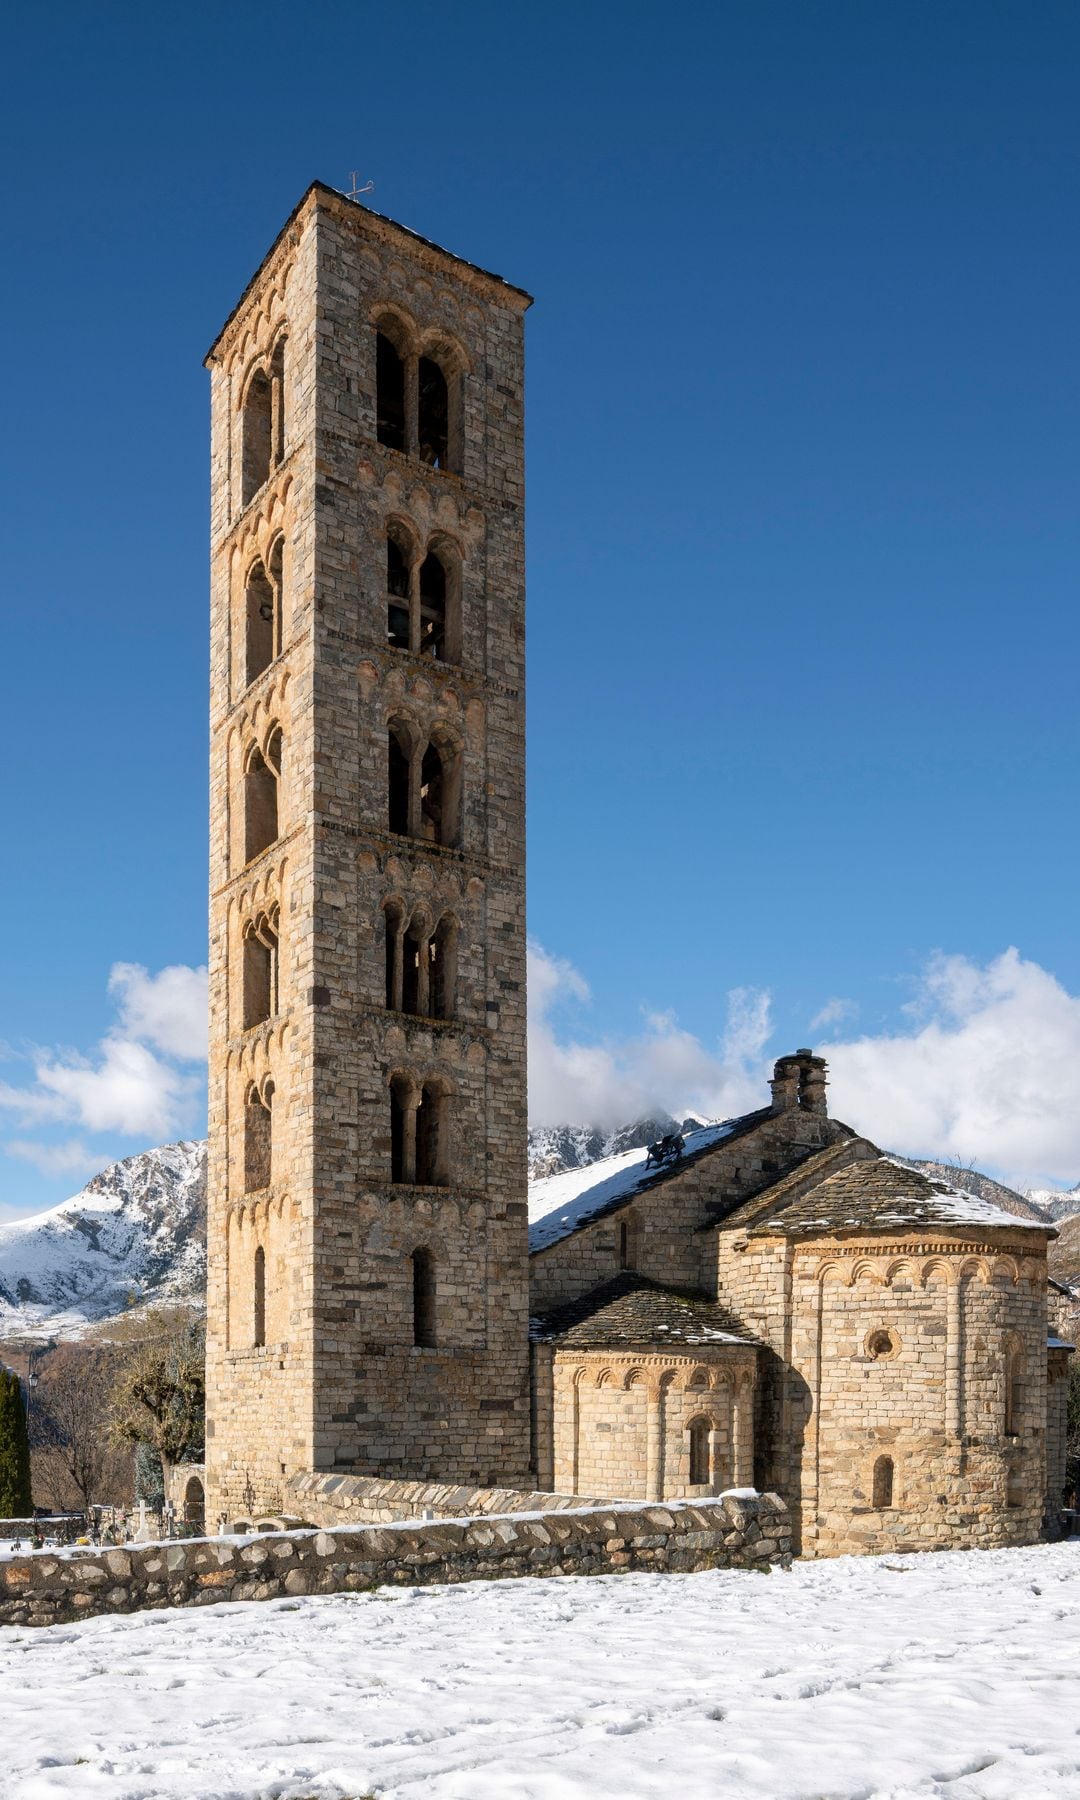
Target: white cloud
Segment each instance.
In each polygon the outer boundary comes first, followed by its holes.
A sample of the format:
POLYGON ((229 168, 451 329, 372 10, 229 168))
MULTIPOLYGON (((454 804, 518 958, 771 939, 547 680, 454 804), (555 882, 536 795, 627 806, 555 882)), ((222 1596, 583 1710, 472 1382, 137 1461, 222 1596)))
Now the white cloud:
POLYGON ((759 1056, 768 1033, 769 995, 749 988, 732 990, 725 1041, 714 1054, 669 1014, 647 1015, 642 1033, 622 1041, 591 1043, 561 1034, 550 1015, 568 1001, 586 1003, 590 992, 581 974, 567 960, 555 958, 534 942, 529 947, 529 1110, 532 1123, 572 1122, 614 1127, 662 1110, 680 1116, 688 1110, 714 1117, 763 1103, 760 1082, 748 1066, 759 1056))
POLYGON ((142 964, 116 963, 110 971, 108 991, 120 997, 121 1015, 120 1028, 124 1035, 150 1043, 170 1056, 195 1061, 207 1058, 208 1005, 206 967, 194 968, 184 965, 170 965, 152 976, 142 964))
POLYGON ((1051 974, 1011 948, 984 966, 964 956, 935 955, 923 972, 916 995, 906 1008, 911 1030, 820 1046, 831 1065, 831 1109, 876 1141, 907 1154, 971 1160, 1017 1181, 1075 1182, 1080 1173, 1080 1002, 1051 974))
POLYGON ((67 1174, 86 1176, 101 1169, 102 1157, 91 1151, 80 1139, 70 1139, 59 1143, 47 1145, 28 1140, 11 1140, 5 1143, 4 1148, 7 1154, 29 1163, 49 1176, 67 1174))
MULTIPOLYGON (((110 972, 108 991, 119 1000, 119 1018, 90 1056, 66 1050, 34 1049, 28 1056, 33 1065, 33 1080, 25 1085, 0 1083, 0 1105, 30 1127, 70 1122, 94 1132, 116 1132, 153 1145, 188 1123, 200 1078, 178 1066, 206 1056, 206 970, 173 965, 153 975, 139 964, 119 963, 110 972)), ((14 1153, 44 1169, 52 1158, 52 1172, 62 1172, 63 1146, 41 1144, 35 1156, 30 1140, 20 1139, 14 1153)))
POLYGON ((829 999, 810 1021, 810 1029, 814 1031, 852 1022, 858 1014, 859 1008, 857 1002, 839 997, 834 997, 829 999))

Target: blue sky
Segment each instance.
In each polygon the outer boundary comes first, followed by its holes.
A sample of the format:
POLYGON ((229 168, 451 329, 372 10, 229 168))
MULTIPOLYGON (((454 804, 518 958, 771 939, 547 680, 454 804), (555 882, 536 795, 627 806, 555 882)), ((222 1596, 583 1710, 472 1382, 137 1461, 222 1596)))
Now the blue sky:
POLYGON ((1078 10, 1056 3, 565 5, 529 9, 462 4, 21 8, 9 23, 2 118, 7 195, 4 647, 9 746, 0 974, 0 1218, 53 1202, 114 1156, 202 1127, 197 967, 205 960, 207 346, 306 183, 372 176, 378 209, 528 288, 529 818, 535 1093, 542 1113, 752 1103, 768 1056, 812 1040, 830 1045, 837 1106, 882 1141, 1062 1182, 1080 1178, 1076 792, 1078 10))

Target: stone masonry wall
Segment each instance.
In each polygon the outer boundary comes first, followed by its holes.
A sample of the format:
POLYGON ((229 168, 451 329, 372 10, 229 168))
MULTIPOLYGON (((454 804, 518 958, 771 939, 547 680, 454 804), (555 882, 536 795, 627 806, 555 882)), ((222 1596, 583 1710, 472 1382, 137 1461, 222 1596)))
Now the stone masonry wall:
POLYGON ((470 1487, 457 1484, 411 1482, 362 1477, 309 1474, 295 1478, 289 1483, 288 1512, 306 1524, 329 1528, 420 1519, 557 1511, 601 1504, 612 1495, 584 1496, 543 1491, 470 1487))
POLYGON ((521 1576, 593 1575, 636 1570, 689 1572, 720 1567, 764 1569, 790 1561, 787 1511, 775 1495, 637 1508, 603 1507, 581 1511, 377 1527, 356 1531, 268 1533, 252 1539, 203 1540, 105 1552, 75 1551, 0 1562, 0 1624, 27 1626, 69 1622, 99 1614, 297 1595, 368 1591, 383 1585, 411 1586, 521 1576))

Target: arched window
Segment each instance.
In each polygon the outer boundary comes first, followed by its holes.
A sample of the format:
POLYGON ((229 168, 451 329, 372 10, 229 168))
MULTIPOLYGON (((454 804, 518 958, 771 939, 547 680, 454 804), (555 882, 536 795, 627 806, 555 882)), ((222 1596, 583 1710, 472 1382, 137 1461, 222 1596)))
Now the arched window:
POLYGON ((427 356, 419 358, 418 377, 418 446, 421 461, 433 467, 444 470, 448 467, 450 427, 449 410, 449 392, 446 378, 438 362, 427 356))
POLYGON ((387 535, 387 640, 391 647, 408 650, 410 646, 410 574, 407 549, 392 532, 387 535))
POLYGON ((1022 1352, 1018 1345, 1012 1344, 1007 1347, 1005 1361, 1005 1435, 1019 1436, 1023 1401, 1022 1352))
POLYGON ((436 1347, 436 1287, 434 1258, 427 1248, 417 1248, 410 1257, 412 1276, 413 1308, 413 1343, 419 1347, 436 1347))
POLYGON ((405 929, 402 942, 402 987, 401 1010, 415 1016, 422 1012, 421 984, 424 972, 423 959, 426 954, 426 943, 422 928, 415 920, 411 920, 405 929))
POLYGON ((419 1185, 446 1186, 448 1179, 447 1137, 448 1103, 446 1094, 437 1083, 424 1082, 416 1115, 416 1180, 419 1185))
POLYGON ((245 928, 243 939, 243 1029, 249 1029, 269 1019, 277 1011, 277 978, 278 936, 276 920, 261 914, 258 919, 245 928))
POLYGON ((432 1017, 447 1020, 454 1017, 454 999, 456 987, 457 940, 457 923, 451 914, 446 914, 439 921, 429 943, 429 1012, 432 1017))
POLYGON ((278 816, 278 790, 282 736, 278 729, 268 743, 266 758, 256 746, 250 750, 247 760, 244 789, 245 825, 245 861, 250 862, 277 840, 279 827, 278 816))
POLYGON ((419 652, 439 660, 447 660, 447 576, 444 564, 435 552, 429 552, 421 566, 419 579, 420 589, 420 623, 419 652))
POLYGON ((699 1417, 692 1420, 688 1425, 689 1448, 689 1483, 693 1486, 706 1485, 709 1481, 709 1438, 710 1432, 709 1421, 705 1418, 699 1417))
POLYGON ((890 1509, 893 1505, 894 1475, 894 1466, 892 1458, 883 1454, 875 1462, 873 1471, 872 1502, 874 1508, 880 1510, 890 1509))
POLYGON ((255 1249, 254 1260, 253 1325, 253 1342, 255 1347, 263 1347, 266 1342, 266 1279, 265 1252, 262 1246, 255 1249))
POLYGON ((270 1186, 272 1169, 272 1112, 273 1084, 268 1081, 261 1096, 254 1084, 250 1087, 245 1104, 244 1137, 244 1186, 247 1193, 259 1191, 270 1186))
POLYGON ((438 844, 444 843, 444 767, 442 753, 437 745, 430 742, 424 753, 421 768, 421 833, 428 841, 438 844))
POLYGON ((278 649, 278 604, 274 588, 260 559, 254 563, 248 575, 245 587, 245 685, 250 685, 273 661, 278 649))
POLYGON ((205 1496, 203 1484, 197 1476, 191 1476, 186 1483, 184 1491, 183 1516, 185 1523, 201 1528, 204 1522, 205 1504, 205 1496))
POLYGON ((406 730, 398 721, 390 721, 388 728, 388 821, 390 831, 404 836, 409 833, 410 795, 410 741, 406 730))
POLYGON ((398 349, 388 336, 380 331, 376 337, 377 437, 380 444, 403 453, 406 448, 405 363, 398 349))
POLYGON ((413 1182, 415 1175, 415 1114, 410 1083, 401 1075, 392 1077, 390 1088, 391 1140, 391 1181, 396 1184, 413 1182))
POLYGON ((248 385, 242 409, 242 504, 246 506, 267 480, 270 474, 273 438, 272 433, 273 399, 271 382, 264 369, 256 369, 248 385))

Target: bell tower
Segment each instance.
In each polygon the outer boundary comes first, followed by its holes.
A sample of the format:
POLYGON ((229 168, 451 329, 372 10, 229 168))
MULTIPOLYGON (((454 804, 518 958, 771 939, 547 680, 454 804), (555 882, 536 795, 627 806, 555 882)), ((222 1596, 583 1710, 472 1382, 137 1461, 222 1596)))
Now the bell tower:
POLYGON ((524 856, 523 320, 530 296, 318 183, 300 201, 212 347, 212 515, 209 1281, 208 1285, 207 1508, 232 1515, 287 1510, 289 1477, 312 1471, 503 1484, 525 1481, 529 1462, 524 856))

